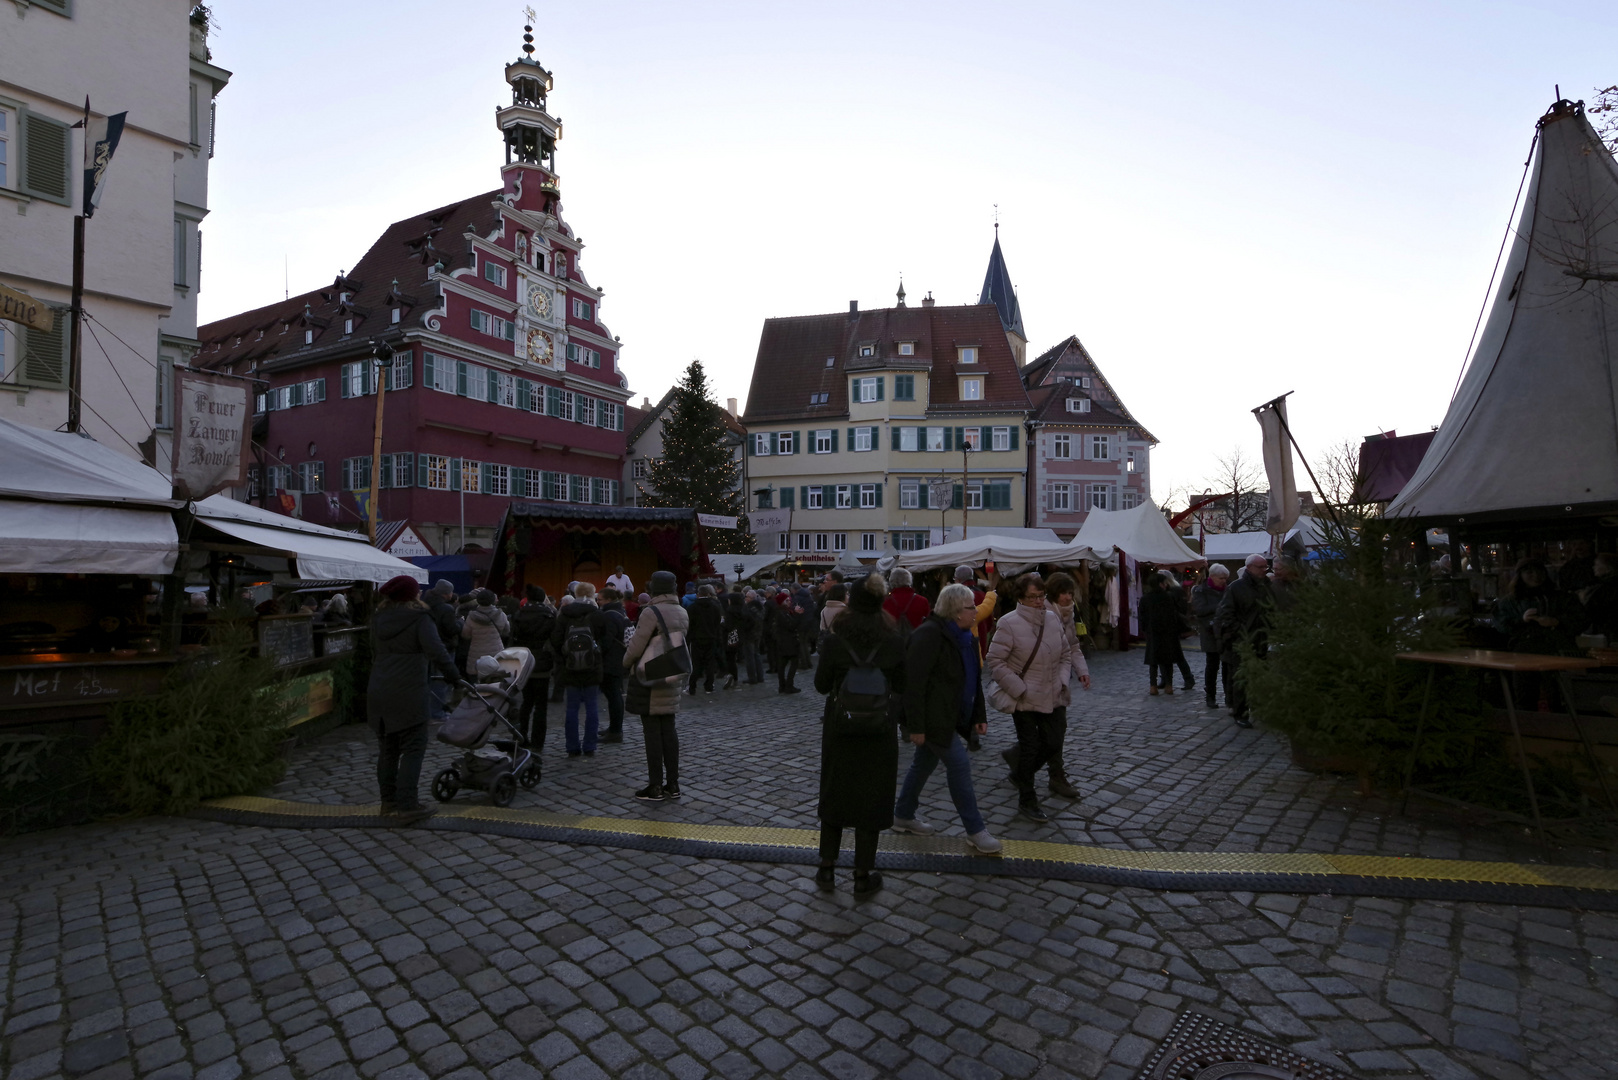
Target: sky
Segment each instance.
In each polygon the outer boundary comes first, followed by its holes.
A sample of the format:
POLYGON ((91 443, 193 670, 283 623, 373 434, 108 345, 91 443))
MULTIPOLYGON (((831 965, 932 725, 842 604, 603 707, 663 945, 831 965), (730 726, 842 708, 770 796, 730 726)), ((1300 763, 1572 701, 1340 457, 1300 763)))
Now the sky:
MULTIPOLYGON (((1417 432, 1439 424, 1463 365, 1539 117, 1556 97, 1585 98, 1618 81, 1618 3, 1103 4, 1099 3, 534 3, 536 57, 555 75, 549 110, 565 122, 557 156, 565 217, 586 246, 583 258, 635 396, 657 400, 692 359, 702 359, 719 399, 746 398, 763 319, 891 305, 902 274, 909 301, 977 302, 997 218, 1033 355, 1077 334, 1136 418, 1160 441, 1152 455, 1152 493, 1203 489, 1233 449, 1256 459, 1260 432, 1249 410, 1288 390, 1291 424, 1308 459, 1377 431, 1417 432)), ((521 55, 522 3, 469 0, 342 4, 216 0, 213 61, 235 73, 219 98, 200 312, 206 322, 326 284, 354 264, 389 222, 498 187, 503 151, 493 111, 510 100, 503 65, 521 55)))

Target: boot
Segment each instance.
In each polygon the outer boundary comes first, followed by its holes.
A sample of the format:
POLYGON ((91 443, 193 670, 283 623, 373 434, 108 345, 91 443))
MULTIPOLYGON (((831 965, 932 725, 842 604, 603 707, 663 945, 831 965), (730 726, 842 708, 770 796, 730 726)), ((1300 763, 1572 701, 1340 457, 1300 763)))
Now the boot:
POLYGON ((1049 789, 1052 794, 1063 798, 1074 799, 1081 798, 1080 793, 1070 782, 1066 775, 1063 765, 1059 762, 1053 762, 1050 769, 1049 789))
POLYGON ((1008 766, 1010 770, 1008 781, 1013 787, 1017 787, 1016 773, 1020 759, 1020 747, 1015 744, 1002 752, 1001 756, 1008 766))

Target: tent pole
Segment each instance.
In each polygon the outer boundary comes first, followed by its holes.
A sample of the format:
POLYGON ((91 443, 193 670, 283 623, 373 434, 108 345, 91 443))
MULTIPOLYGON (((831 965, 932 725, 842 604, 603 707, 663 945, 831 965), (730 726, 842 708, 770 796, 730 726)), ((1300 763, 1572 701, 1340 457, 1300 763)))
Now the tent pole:
MULTIPOLYGON (((1321 501, 1336 526, 1340 529, 1344 528, 1343 523, 1322 490, 1314 473, 1291 431, 1284 415, 1277 411, 1277 417, 1290 442, 1304 466, 1316 491, 1322 496, 1321 501)), ((1287 395, 1283 396, 1274 400, 1279 401, 1287 395)), ((1266 405, 1274 405, 1274 401, 1266 405)))

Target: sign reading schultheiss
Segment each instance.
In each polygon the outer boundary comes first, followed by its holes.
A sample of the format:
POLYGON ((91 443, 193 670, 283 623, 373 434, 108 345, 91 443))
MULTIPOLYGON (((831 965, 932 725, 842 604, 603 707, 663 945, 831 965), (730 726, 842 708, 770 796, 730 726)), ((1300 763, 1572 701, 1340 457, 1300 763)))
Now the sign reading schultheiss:
POLYGON ((173 442, 173 482, 188 499, 196 500, 246 482, 251 432, 250 382, 177 367, 175 374, 176 419, 173 442))

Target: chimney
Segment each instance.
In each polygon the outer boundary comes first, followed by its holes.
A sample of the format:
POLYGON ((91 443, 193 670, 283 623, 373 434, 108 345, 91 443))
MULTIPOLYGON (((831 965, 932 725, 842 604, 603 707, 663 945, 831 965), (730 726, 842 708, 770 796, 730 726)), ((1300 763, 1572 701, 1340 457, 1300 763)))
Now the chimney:
POLYGON ((922 302, 922 306, 929 308, 935 306, 935 301, 929 290, 922 302))
POLYGON ((650 410, 652 406, 648 396, 643 396, 643 405, 640 407, 644 410, 650 410))
POLYGON ((851 316, 858 313, 858 300, 850 300, 849 305, 849 312, 851 316))
POLYGON ((737 399, 733 397, 727 399, 727 410, 734 419, 738 416, 737 407, 737 399))

